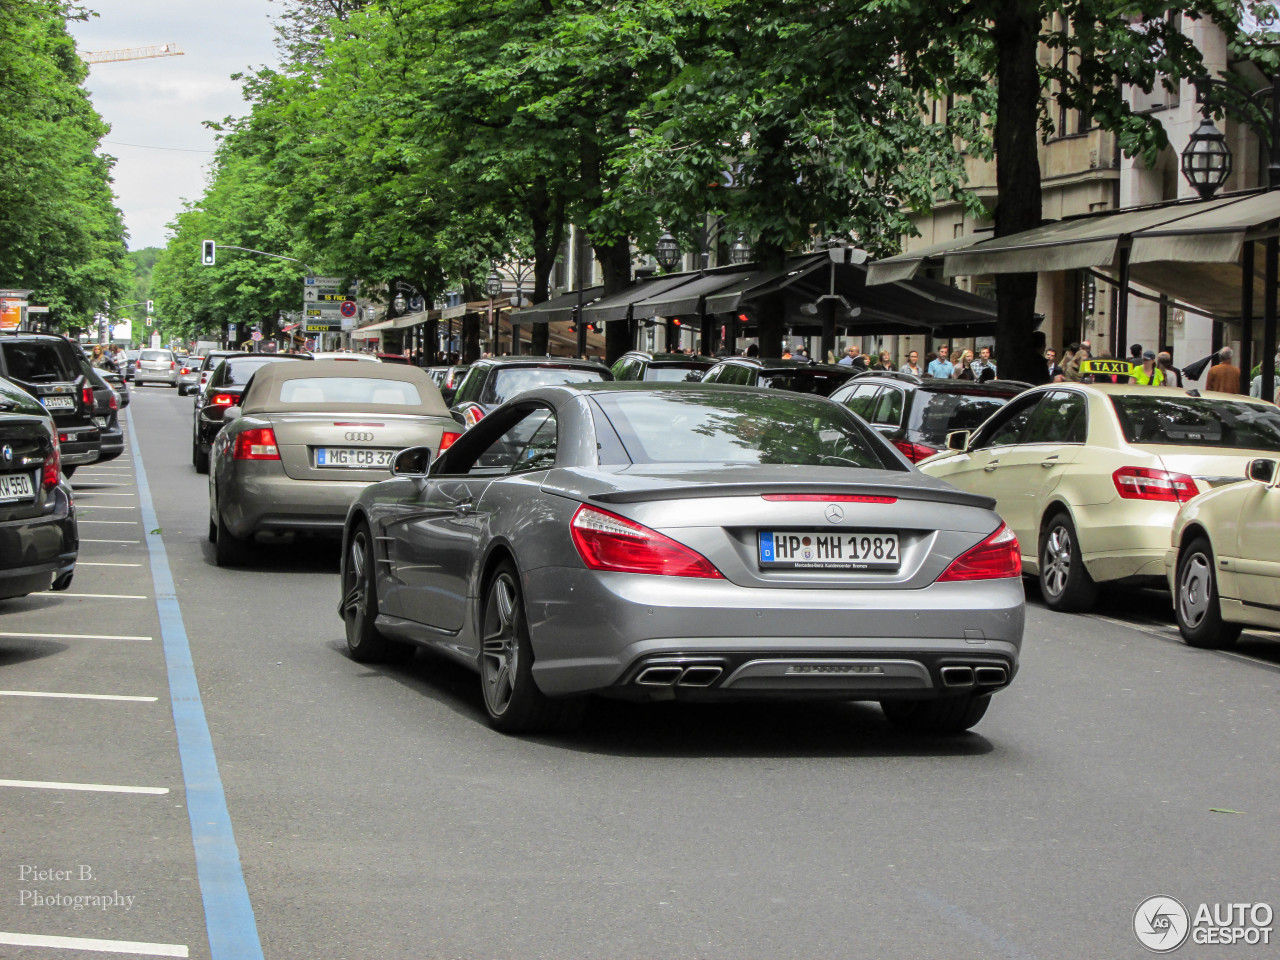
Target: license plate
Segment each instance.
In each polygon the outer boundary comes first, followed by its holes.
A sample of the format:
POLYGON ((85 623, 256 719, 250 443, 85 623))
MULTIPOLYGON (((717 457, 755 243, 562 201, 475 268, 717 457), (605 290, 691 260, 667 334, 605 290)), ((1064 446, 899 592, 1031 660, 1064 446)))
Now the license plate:
POLYGON ((34 499, 35 492, 31 476, 27 474, 0 475, 0 501, 27 500, 34 499))
POLYGON ((394 457, 395 450, 360 448, 316 448, 315 453, 316 466, 322 468, 355 468, 366 469, 389 468, 394 457))
POLYGON ((852 531, 785 530, 758 532, 759 562, 761 569, 803 569, 857 571, 872 570, 896 570, 900 567, 899 536, 895 533, 852 531))
POLYGON ((47 409, 74 409, 75 405, 74 398, 67 396, 43 396, 39 399, 47 409))
POLYGON ((93 417, 94 422, 101 428, 105 429, 108 425, 109 421, 109 417, 93 417))

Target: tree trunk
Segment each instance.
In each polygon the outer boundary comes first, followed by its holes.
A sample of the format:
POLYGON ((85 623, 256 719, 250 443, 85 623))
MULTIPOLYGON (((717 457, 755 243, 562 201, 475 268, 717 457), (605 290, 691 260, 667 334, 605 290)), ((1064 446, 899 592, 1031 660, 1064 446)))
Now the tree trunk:
MULTIPOLYGON (((1037 59, 1040 16, 1037 4, 1028 0, 1004 0, 995 22, 993 34, 997 45, 998 106, 995 130, 998 199, 995 214, 995 236, 1001 237, 1039 226, 1042 217, 1038 119, 1041 96, 1037 59)), ((1035 350, 1034 325, 1037 274, 996 274, 998 313, 996 332, 998 366, 1002 378, 1042 382, 1045 365, 1035 350)))
POLYGON ((462 363, 467 364, 473 363, 480 358, 480 352, 479 339, 481 318, 479 314, 473 313, 466 313, 462 319, 462 363))
MULTIPOLYGON (((764 358, 781 358, 782 344, 785 333, 785 293, 777 292, 761 297, 752 304, 757 315, 759 343, 759 355, 764 358)), ((756 253, 762 268, 781 271, 785 266, 787 251, 773 243, 762 241, 757 244, 756 253)))
MULTIPOLYGON (((535 304, 544 302, 550 295, 550 279, 563 237, 565 224, 563 195, 551 196, 545 176, 538 176, 529 195, 529 212, 534 254, 534 272, 531 302, 535 304)), ((531 326, 530 355, 541 356, 549 353, 549 324, 537 323, 531 326)))
MULTIPOLYGON (((603 296, 607 297, 624 291, 631 285, 631 250, 629 238, 622 238, 611 243, 594 245, 594 252, 602 267, 603 279, 603 296)), ((610 365, 631 348, 628 324, 622 320, 605 323, 605 362, 610 365)))

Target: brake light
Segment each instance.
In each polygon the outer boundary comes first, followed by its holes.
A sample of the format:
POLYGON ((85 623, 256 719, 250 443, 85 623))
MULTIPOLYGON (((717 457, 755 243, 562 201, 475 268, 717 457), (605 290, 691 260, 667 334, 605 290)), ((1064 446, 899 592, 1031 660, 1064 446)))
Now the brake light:
POLYGON ((467 428, 471 428, 483 418, 485 414, 483 410, 477 405, 471 404, 464 409, 463 415, 464 423, 467 428))
POLYGON ((1011 529, 1002 522, 999 528, 979 544, 955 559, 938 579, 938 583, 1020 577, 1022 570, 1019 544, 1011 529))
POLYGON ((237 460, 279 460, 280 458, 275 436, 272 428, 254 428, 244 430, 236 436, 233 458, 237 460))
POLYGON ((82 389, 82 403, 91 410, 95 404, 94 395, 92 387, 86 384, 82 389))
POLYGON ((1133 467, 1123 467, 1113 472, 1113 482, 1121 498, 1126 499, 1171 502, 1184 502, 1198 495, 1199 491, 1193 477, 1160 469, 1133 467))
POLYGON ((915 463, 932 456, 939 451, 926 445, 905 441, 894 441, 894 445, 910 462, 915 463))
POLYGON ((232 395, 222 394, 215 394, 211 400, 211 404, 218 406, 230 406, 234 404, 236 398, 232 395))
POLYGON ((655 531, 629 520, 584 504, 576 512, 571 522, 570 531, 574 544, 587 567, 596 570, 715 579, 723 579, 723 575, 707 559, 691 549, 655 531))
POLYGON ((53 440, 53 446, 51 452, 45 456, 42 466, 41 486, 45 490, 51 490, 58 485, 60 478, 60 447, 56 436, 53 440))
POLYGON ((183 367, 180 371, 180 375, 188 375, 191 371, 188 367, 183 367))
POLYGON ((170 369, 172 370, 176 368, 176 362, 172 361, 171 360, 170 369))
POLYGON ((450 431, 446 431, 442 433, 438 446, 437 454, 441 453, 450 448, 463 434, 450 431))
POLYGON ((110 396, 109 401, 109 409, 114 410, 119 410, 119 403, 117 397, 113 390, 110 396))
POLYGON ((882 504, 895 504, 898 498, 889 496, 855 495, 849 494, 763 494, 761 499, 774 502, 840 502, 882 504))

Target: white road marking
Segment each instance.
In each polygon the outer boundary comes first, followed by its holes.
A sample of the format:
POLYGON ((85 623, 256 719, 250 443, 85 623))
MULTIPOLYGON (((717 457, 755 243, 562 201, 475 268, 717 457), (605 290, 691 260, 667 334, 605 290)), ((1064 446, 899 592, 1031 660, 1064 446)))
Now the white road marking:
POLYGON ((134 497, 137 495, 133 493, 101 493, 94 491, 75 491, 77 497, 95 496, 111 496, 134 497))
POLYGON ((189 956, 188 947, 184 945, 58 936, 53 936, 0 932, 0 944, 20 946, 43 947, 152 956, 185 958, 189 956))
POLYGON ((7 638, 52 639, 118 640, 123 641, 152 641, 152 636, 75 634, 55 633, 5 632, 0 632, 0 637, 7 638))
POLYGON ((93 504, 89 505, 84 505, 84 510, 94 509, 95 510, 113 509, 120 510, 134 510, 138 509, 137 507, 124 505, 114 505, 93 504))
POLYGON ((94 562, 77 560, 77 567, 84 566, 119 567, 140 567, 141 563, 124 563, 102 562, 94 562))
POLYGON ((83 523, 111 524, 118 525, 137 525, 139 521, 128 520, 120 521, 100 520, 84 518, 78 518, 78 522, 83 523))
POLYGON ((134 702, 156 702, 159 698, 148 696, 88 694, 57 692, 29 691, 0 690, 0 696, 28 697, 37 698, 76 699, 134 702))
POLYGON ((126 595, 112 594, 90 593, 62 593, 60 594, 51 594, 51 596, 59 596, 71 598, 91 598, 114 599, 147 600, 151 598, 146 595, 126 595))
POLYGON ((123 544, 138 544, 142 542, 141 540, 102 539, 96 539, 80 538, 80 543, 100 543, 123 544))
POLYGON ((18 780, 0 779, 0 787, 5 787, 115 793, 158 795, 165 795, 169 793, 169 788, 103 784, 58 782, 18 780))

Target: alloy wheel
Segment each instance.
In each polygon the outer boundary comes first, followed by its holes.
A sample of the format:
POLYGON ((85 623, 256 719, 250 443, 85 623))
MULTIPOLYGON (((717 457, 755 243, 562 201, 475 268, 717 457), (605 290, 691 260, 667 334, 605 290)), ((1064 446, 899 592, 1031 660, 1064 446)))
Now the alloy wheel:
POLYGON ((1212 587, 1212 569, 1206 556, 1197 552, 1188 557, 1184 564, 1179 580, 1178 605, 1182 619, 1187 627, 1194 629, 1200 625, 1209 610, 1212 587))
POLYGON ((1042 563, 1044 570, 1044 584, 1048 592, 1056 597, 1065 590, 1070 573, 1072 547, 1070 533, 1064 526, 1058 525, 1051 530, 1047 538, 1042 563))
POLYGON ((355 617, 362 620, 367 614, 368 583, 367 561, 368 555, 367 544, 363 531, 359 531, 352 538, 349 555, 348 569, 351 577, 351 584, 344 597, 343 610, 345 618, 355 617))
POLYGON ((484 619, 485 634, 483 639, 481 662, 483 691, 489 711, 496 716, 502 715, 511 704, 519 662, 518 618, 515 586, 506 572, 497 575, 490 589, 484 619))

